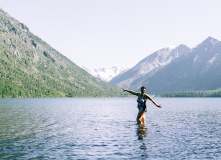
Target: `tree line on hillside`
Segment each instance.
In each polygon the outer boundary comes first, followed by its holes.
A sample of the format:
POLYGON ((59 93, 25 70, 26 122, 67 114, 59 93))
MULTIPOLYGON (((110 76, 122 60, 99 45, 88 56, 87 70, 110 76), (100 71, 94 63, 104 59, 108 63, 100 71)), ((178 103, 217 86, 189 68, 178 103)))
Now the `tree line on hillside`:
POLYGON ((160 97, 221 97, 221 89, 217 90, 203 91, 189 91, 181 92, 177 92, 163 93, 156 96, 160 97))
MULTIPOLYGON (((37 97, 94 97, 125 96, 119 92, 119 89, 115 91, 114 87, 112 88, 104 83, 101 82, 101 89, 99 90, 95 89, 94 87, 89 85, 85 86, 85 89, 78 89, 84 84, 79 84, 77 85, 69 81, 57 79, 48 75, 39 76, 35 74, 29 74, 25 73, 22 69, 17 68, 11 64, 8 64, 6 61, 2 60, 0 62, 0 98, 14 98, 37 97), (111 93, 107 93, 106 90, 113 92, 111 93)), ((93 80, 90 81, 93 83, 93 80)))

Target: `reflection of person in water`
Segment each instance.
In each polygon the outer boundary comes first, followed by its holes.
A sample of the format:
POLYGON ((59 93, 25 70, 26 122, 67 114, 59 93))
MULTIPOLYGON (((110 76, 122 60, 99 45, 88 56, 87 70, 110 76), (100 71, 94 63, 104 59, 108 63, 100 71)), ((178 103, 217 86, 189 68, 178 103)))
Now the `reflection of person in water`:
POLYGON ((140 125, 139 126, 137 130, 137 131, 138 140, 142 140, 146 137, 147 131, 147 127, 146 129, 144 124, 142 124, 140 125))
POLYGON ((146 141, 145 139, 147 135, 147 127, 146 129, 145 124, 141 124, 138 126, 137 133, 138 139, 140 142, 140 147, 139 147, 141 151, 142 155, 142 157, 147 156, 148 156, 148 149, 146 145, 146 141))
POLYGON ((144 92, 146 92, 146 88, 147 87, 143 86, 141 88, 141 93, 132 91, 130 90, 123 89, 123 90, 128 92, 134 95, 138 96, 137 103, 138 101, 138 107, 139 111, 137 117, 137 122, 138 124, 145 123, 145 119, 146 103, 147 99, 153 102, 157 107, 161 108, 161 106, 156 103, 149 95, 144 92))

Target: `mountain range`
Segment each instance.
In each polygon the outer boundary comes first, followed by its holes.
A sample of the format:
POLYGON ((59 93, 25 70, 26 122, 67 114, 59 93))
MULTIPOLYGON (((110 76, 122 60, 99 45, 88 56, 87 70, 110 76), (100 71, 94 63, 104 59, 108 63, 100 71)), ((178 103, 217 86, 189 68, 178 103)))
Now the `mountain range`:
POLYGON ((31 32, 25 24, 19 22, 1 9, 0 10, 0 97, 93 97, 116 96, 120 96, 124 95, 123 91, 115 86, 100 80, 100 79, 94 77, 78 66, 53 48, 31 32))
POLYGON ((123 88, 127 88, 133 90, 139 91, 140 86, 146 85, 148 93, 153 94, 165 93, 167 92, 186 91, 213 90, 221 88, 221 42, 212 37, 208 37, 208 38, 194 48, 191 49, 185 45, 181 45, 175 48, 176 49, 164 48, 159 50, 150 55, 141 61, 135 66, 126 72, 112 79, 110 82, 111 83, 123 88))
POLYGON ((126 94, 119 88, 124 88, 139 91, 140 86, 145 85, 149 94, 157 94, 169 92, 186 91, 193 91, 216 90, 221 88, 221 42, 211 36, 192 49, 183 44, 173 49, 169 48, 164 48, 157 51, 148 56, 132 68, 126 71, 118 68, 101 69, 93 71, 87 71, 78 66, 31 32, 25 24, 21 23, 2 10, 0 8, 0 97, 88 97, 123 96, 126 94), (111 73, 112 76, 118 75, 110 81, 111 85, 102 80, 108 81, 113 77, 106 77, 111 73), (100 80, 101 77, 106 79, 100 80))

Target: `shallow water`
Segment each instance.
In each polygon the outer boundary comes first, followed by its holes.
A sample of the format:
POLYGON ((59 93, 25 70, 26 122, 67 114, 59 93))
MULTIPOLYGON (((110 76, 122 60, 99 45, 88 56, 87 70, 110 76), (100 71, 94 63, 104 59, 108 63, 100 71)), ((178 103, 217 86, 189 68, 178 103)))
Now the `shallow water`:
POLYGON ((136 125, 136 118, 137 113, 136 102, 136 97, 131 98, 74 98, 16 99, 0 99, 0 159, 196 159, 221 159, 221 98, 153 98, 164 107, 160 109, 154 106, 151 102, 147 102, 146 125, 136 125))

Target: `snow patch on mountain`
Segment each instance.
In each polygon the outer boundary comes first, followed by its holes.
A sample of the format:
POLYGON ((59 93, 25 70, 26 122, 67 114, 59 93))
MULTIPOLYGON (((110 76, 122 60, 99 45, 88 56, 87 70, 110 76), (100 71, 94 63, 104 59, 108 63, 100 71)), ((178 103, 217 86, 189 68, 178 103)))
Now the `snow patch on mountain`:
POLYGON ((221 55, 218 53, 216 54, 209 60, 208 61, 209 64, 213 64, 217 59, 218 55, 219 56, 221 55))
POLYGON ((124 71, 128 70, 122 67, 119 67, 115 66, 108 68, 100 68, 92 70, 89 69, 83 66, 80 67, 82 68, 92 75, 93 76, 102 80, 108 82, 116 76, 120 74, 126 72, 124 71))

